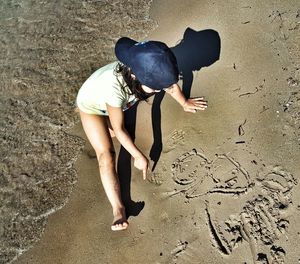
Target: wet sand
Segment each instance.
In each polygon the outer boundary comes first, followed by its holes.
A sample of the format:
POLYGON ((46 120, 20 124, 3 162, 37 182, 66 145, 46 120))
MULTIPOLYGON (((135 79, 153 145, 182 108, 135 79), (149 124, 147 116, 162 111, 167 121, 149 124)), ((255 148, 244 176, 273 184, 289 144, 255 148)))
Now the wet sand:
MULTIPOLYGON (((298 1, 233 2, 221 4, 204 1, 153 1, 149 17, 158 23, 158 27, 149 33, 147 38, 164 41, 171 47, 178 45, 188 27, 198 32, 211 29, 219 34, 221 41, 220 58, 211 65, 194 72, 191 96, 205 96, 210 104, 206 111, 194 114, 186 113, 167 94, 161 103, 161 127, 163 147, 160 158, 149 180, 144 182, 139 171, 132 169, 131 177, 131 199, 136 202, 142 201, 146 204, 137 216, 129 218, 129 229, 123 232, 110 232, 112 218, 110 206, 101 186, 97 165, 91 146, 87 143, 76 163, 78 179, 65 206, 50 216, 43 236, 31 249, 21 255, 14 263, 210 263, 296 263, 300 260, 298 245, 300 241, 299 224, 299 184, 300 104, 299 81, 300 77, 299 28, 299 5, 298 1)), ((136 143, 148 156, 152 145, 151 102, 139 104, 137 111, 136 132, 136 143)), ((79 123, 68 133, 86 139, 79 123)), ((115 139, 116 151, 121 148, 115 139)))
POLYGON ((76 94, 85 79, 96 69, 114 59, 113 48, 116 41, 124 31, 136 38, 144 36, 151 29, 155 27, 155 22, 148 18, 150 1, 131 1, 124 5, 120 2, 102 1, 41 1, 14 0, 0 2, 0 86, 1 94, 0 103, 1 107, 0 116, 1 121, 0 138, 1 147, 0 178, 0 263, 6 263, 30 248, 34 242, 39 240, 47 223, 48 216, 63 207, 66 203, 78 179, 74 164, 85 143, 81 138, 69 135, 66 131, 79 120, 74 111, 76 94))

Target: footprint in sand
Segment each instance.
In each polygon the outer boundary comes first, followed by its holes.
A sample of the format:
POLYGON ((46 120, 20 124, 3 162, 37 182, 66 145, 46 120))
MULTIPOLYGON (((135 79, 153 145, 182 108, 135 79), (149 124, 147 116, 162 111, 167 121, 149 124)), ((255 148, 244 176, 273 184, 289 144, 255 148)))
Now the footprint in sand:
POLYGON ((274 244, 278 241, 281 235, 287 232, 289 222, 285 217, 287 210, 290 209, 292 202, 292 189, 297 183, 293 176, 279 167, 275 167, 266 172, 259 175, 256 180, 256 187, 257 194, 254 198, 247 201, 239 214, 232 215, 227 219, 223 221, 217 220, 212 210, 207 206, 206 211, 212 239, 217 247, 220 253, 228 255, 241 243, 245 241, 249 244, 254 263, 284 263, 285 250, 281 247, 274 244))
POLYGON ((186 241, 178 241, 178 243, 175 248, 171 251, 171 255, 173 255, 173 260, 176 260, 180 255, 184 253, 187 248, 188 244, 188 242, 186 241))
POLYGON ((163 148, 163 153, 167 153, 174 149, 180 144, 184 144, 185 134, 186 133, 182 130, 177 130, 175 129, 167 139, 165 146, 164 150, 163 148))
POLYGON ((248 171, 245 170, 242 165, 231 157, 225 154, 217 155, 214 160, 209 160, 204 154, 194 149, 183 154, 174 161, 172 165, 172 175, 173 181, 181 187, 167 194, 170 196, 182 194, 188 199, 200 197, 205 195, 209 199, 209 195, 245 195, 251 192, 251 198, 246 201, 240 213, 231 215, 226 219, 227 212, 225 207, 222 213, 222 208, 218 207, 218 213, 221 217, 216 217, 216 212, 209 207, 209 201, 207 204, 206 211, 210 233, 213 243, 221 254, 230 255, 234 249, 244 242, 248 243, 252 254, 254 263, 284 263, 285 251, 281 246, 275 244, 279 237, 287 231, 289 222, 285 217, 286 211, 290 209, 292 202, 292 191, 297 182, 293 175, 278 166, 262 169, 254 181, 252 181, 248 171))

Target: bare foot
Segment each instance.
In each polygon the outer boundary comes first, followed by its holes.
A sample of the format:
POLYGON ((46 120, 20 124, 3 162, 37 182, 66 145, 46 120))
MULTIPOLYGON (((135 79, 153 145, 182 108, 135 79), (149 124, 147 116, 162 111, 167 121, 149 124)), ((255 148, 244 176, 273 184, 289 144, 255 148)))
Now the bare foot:
POLYGON ((113 223, 111 227, 112 230, 114 231, 118 231, 127 229, 128 225, 129 225, 127 221, 125 210, 125 208, 123 208, 118 210, 117 210, 113 212, 114 216, 113 223))

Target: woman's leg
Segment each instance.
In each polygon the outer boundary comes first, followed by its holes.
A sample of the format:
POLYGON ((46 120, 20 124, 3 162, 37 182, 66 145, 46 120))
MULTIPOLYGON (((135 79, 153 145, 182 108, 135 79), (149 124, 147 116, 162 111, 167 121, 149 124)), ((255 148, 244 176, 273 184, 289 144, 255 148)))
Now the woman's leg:
POLYGON ((114 219, 113 218, 112 230, 122 230, 127 228, 128 224, 125 212, 125 208, 121 199, 120 185, 115 166, 115 153, 112 141, 110 135, 107 121, 105 116, 94 115, 83 113, 85 112, 80 111, 80 115, 82 124, 85 132, 88 138, 96 153, 99 166, 100 174, 102 183, 107 196, 112 206, 114 219))

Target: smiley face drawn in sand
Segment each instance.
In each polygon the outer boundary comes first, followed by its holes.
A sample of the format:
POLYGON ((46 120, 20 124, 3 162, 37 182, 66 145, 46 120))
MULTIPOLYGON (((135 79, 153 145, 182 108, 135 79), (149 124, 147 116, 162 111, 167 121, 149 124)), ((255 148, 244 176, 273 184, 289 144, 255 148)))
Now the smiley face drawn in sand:
POLYGON ((178 158, 172 165, 172 173, 173 179, 177 184, 190 187, 191 184, 195 186, 195 183, 201 183, 205 176, 209 176, 208 171, 209 173, 209 167, 211 162, 203 154, 199 153, 194 149, 192 151, 185 153, 178 158))
POLYGON ((216 193, 239 194, 246 193, 248 189, 252 186, 248 172, 235 160, 225 154, 217 155, 214 160, 209 160, 203 153, 199 152, 195 149, 183 154, 175 160, 172 165, 172 178, 176 184, 183 186, 179 189, 168 193, 170 196, 183 193, 187 199, 194 198, 209 194, 216 193))
MULTIPOLYGON (((289 222, 284 216, 286 211, 291 207, 292 201, 292 190, 297 183, 293 175, 278 166, 271 168, 262 169, 254 181, 251 181, 249 173, 237 161, 225 154, 217 155, 214 160, 210 160, 202 153, 197 152, 194 148, 192 151, 184 153, 180 157, 176 159, 172 165, 172 174, 174 182, 178 185, 180 185, 180 189, 167 193, 171 196, 183 193, 186 199, 190 199, 205 196, 207 200, 206 214, 212 241, 215 246, 221 254, 230 255, 234 249, 242 243, 247 242, 250 248, 254 263, 284 263, 285 251, 282 247, 276 244, 279 238, 288 228, 289 222), (239 214, 230 215, 228 218, 221 219, 216 217, 214 210, 210 209, 209 200, 209 195, 245 195, 251 191, 251 198, 247 199, 239 214)), ((224 216, 229 214, 224 211, 224 216)))

